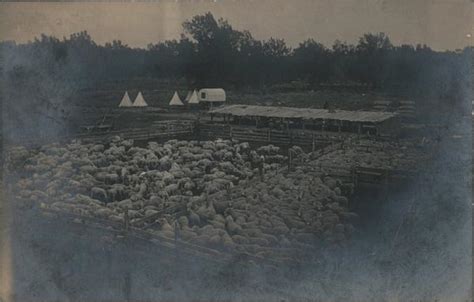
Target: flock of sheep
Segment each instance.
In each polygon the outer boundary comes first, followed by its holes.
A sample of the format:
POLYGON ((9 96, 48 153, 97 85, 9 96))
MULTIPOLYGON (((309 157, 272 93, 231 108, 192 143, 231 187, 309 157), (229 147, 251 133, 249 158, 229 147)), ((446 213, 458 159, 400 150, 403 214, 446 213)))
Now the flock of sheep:
POLYGON ((426 144, 424 146, 413 141, 391 142, 386 142, 364 139, 351 144, 347 144, 343 147, 318 157, 317 160, 308 162, 307 167, 320 165, 328 167, 339 167, 347 169, 354 167, 363 167, 390 170, 402 170, 409 171, 415 169, 428 160, 430 155, 425 149, 430 145, 426 144))
MULTIPOLYGON (((345 241, 352 234, 357 215, 348 210, 348 201, 344 193, 348 192, 348 184, 324 175, 308 177, 304 168, 308 169, 308 165, 296 166, 289 174, 287 170, 287 158, 281 154, 279 148, 271 145, 252 150, 248 144, 227 140, 205 141, 182 141, 172 140, 162 144, 150 141, 146 147, 137 147, 133 141, 116 137, 106 144, 87 144, 77 140, 64 145, 50 144, 37 149, 13 148, 7 153, 6 164, 9 175, 11 193, 18 197, 18 202, 32 202, 40 207, 120 223, 126 220, 132 227, 141 228, 155 235, 174 238, 202 246, 260 256, 287 257, 278 250, 308 248, 319 242, 337 243, 345 241), (264 157, 263 169, 256 164, 264 157)), ((292 151, 300 161, 309 160, 310 156, 295 146, 292 151)), ((333 159, 354 161, 355 152, 351 157, 342 157, 336 151, 337 156, 327 155, 321 158, 326 161, 333 159)))

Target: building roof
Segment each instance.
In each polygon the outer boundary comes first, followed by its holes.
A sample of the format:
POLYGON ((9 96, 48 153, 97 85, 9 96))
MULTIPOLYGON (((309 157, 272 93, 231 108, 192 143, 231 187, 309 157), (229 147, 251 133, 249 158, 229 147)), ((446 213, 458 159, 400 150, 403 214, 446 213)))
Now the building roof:
POLYGON ((237 116, 249 116, 285 118, 314 119, 340 120, 354 122, 381 122, 391 118, 397 115, 396 113, 388 112, 355 111, 337 110, 331 112, 326 109, 316 109, 304 108, 284 107, 264 106, 244 105, 231 105, 211 110, 210 113, 216 114, 227 114, 237 116))

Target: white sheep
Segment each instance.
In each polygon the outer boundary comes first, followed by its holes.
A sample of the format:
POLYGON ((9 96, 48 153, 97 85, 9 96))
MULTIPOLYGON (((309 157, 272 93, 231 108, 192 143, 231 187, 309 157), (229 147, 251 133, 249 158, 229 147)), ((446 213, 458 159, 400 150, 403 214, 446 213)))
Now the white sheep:
POLYGON ((103 202, 107 202, 108 201, 107 194, 106 190, 102 188, 96 187, 92 187, 90 193, 90 197, 101 201, 103 202))

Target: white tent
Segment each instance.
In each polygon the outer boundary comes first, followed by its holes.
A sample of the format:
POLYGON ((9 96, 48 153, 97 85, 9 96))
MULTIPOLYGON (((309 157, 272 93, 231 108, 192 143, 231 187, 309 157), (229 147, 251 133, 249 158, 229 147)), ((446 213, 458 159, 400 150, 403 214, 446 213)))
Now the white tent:
POLYGON ((185 102, 189 102, 189 101, 191 97, 193 92, 191 90, 189 91, 188 91, 187 95, 184 101, 185 102))
POLYGON ((144 107, 148 106, 148 105, 144 99, 142 94, 143 93, 139 92, 133 104, 134 107, 144 107))
POLYGON ((184 105, 180 98, 179 97, 178 92, 177 94, 176 90, 170 102, 169 103, 170 106, 182 106, 184 105))
POLYGON ((128 91, 126 91, 119 105, 119 107, 132 107, 133 105, 128 94, 128 91))
POLYGON ((199 104, 199 99, 197 93, 197 92, 198 91, 194 90, 188 101, 189 104, 199 104))

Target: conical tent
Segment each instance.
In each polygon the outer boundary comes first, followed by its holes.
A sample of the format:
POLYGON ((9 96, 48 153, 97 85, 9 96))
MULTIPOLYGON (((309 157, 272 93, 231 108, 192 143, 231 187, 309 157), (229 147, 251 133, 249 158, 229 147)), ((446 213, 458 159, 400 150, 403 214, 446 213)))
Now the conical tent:
POLYGON ((188 91, 187 95, 184 101, 185 102, 189 102, 190 99, 192 94, 192 93, 191 89, 190 91, 188 91))
POLYGON ((199 100, 198 97, 197 92, 198 91, 194 90, 188 101, 189 104, 199 104, 199 100))
POLYGON ((182 106, 184 105, 180 98, 179 97, 178 92, 177 94, 176 90, 170 102, 169 103, 170 106, 182 106))
POLYGON ((119 105, 119 107, 132 107, 133 105, 128 94, 128 91, 126 91, 119 105))
POLYGON ((144 107, 148 106, 148 105, 144 99, 142 94, 143 93, 139 92, 133 104, 134 107, 144 107))

